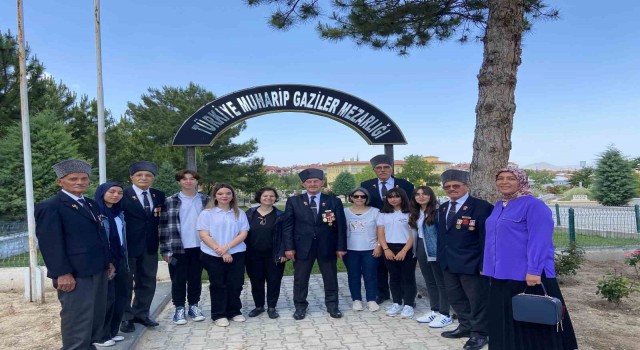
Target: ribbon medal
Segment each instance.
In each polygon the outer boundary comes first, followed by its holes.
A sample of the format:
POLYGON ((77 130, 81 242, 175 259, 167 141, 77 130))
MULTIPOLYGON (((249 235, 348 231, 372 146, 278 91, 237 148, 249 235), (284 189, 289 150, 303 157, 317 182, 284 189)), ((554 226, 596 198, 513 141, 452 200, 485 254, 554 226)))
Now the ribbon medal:
POLYGON ((463 219, 458 219, 456 222, 456 229, 460 229, 463 222, 463 219))
POLYGON ((332 224, 335 219, 335 215, 331 210, 327 210, 322 214, 323 222, 325 222, 330 226, 332 226, 332 224))
POLYGON ((469 231, 473 231, 477 228, 475 226, 476 224, 476 220, 470 220, 469 223, 469 231))

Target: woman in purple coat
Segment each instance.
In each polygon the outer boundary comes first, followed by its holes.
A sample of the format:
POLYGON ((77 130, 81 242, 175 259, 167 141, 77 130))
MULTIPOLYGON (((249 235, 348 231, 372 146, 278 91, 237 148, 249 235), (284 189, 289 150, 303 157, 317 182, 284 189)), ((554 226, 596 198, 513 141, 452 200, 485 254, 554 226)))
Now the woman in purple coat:
POLYGON ((522 170, 508 167, 499 171, 496 177, 496 185, 503 198, 497 202, 492 213, 486 221, 486 237, 483 264, 483 274, 491 278, 489 308, 489 349, 522 350, 542 349, 547 350, 573 350, 578 348, 574 330, 555 275, 553 237, 554 225, 551 211, 545 203, 531 195, 527 175, 522 170), (524 322, 514 321, 512 315, 511 298, 527 289, 527 293, 543 295, 541 283, 543 283, 549 295, 561 299, 563 306, 563 318, 560 327, 524 322))

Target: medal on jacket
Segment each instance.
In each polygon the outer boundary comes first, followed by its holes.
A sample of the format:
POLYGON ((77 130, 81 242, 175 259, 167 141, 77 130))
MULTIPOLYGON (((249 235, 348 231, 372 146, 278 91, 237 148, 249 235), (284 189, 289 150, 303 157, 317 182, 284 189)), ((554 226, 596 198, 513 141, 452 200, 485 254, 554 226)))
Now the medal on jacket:
POLYGON ((475 224, 476 224, 476 220, 471 220, 470 219, 469 224, 468 230, 470 231, 474 231, 476 229, 475 224))
POLYGON ((330 226, 332 226, 332 224, 335 219, 335 214, 330 210, 324 210, 326 211, 322 214, 323 222, 327 223, 330 226))
POLYGON ((154 217, 158 217, 160 216, 161 208, 162 207, 156 207, 154 210, 154 217))
POLYGON ((463 222, 463 220, 462 219, 458 219, 456 222, 456 229, 460 229, 463 222))

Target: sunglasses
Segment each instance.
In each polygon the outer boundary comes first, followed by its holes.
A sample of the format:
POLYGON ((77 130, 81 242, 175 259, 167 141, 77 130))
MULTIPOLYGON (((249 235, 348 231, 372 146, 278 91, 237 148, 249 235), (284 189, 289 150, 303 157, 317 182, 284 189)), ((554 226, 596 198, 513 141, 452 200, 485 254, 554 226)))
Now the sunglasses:
POLYGON ((366 199, 369 198, 365 195, 352 195, 351 197, 355 199, 366 199))
POLYGON ((451 185, 443 186, 444 191, 445 190, 449 190, 451 189, 456 190, 462 187, 462 185, 458 184, 455 184, 451 185))

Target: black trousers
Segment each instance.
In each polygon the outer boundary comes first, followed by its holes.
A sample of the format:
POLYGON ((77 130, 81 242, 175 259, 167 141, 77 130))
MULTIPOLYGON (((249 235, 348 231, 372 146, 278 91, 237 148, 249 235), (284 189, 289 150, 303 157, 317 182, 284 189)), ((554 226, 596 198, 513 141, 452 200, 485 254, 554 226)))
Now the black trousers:
POLYGON ((325 305, 329 309, 338 307, 338 301, 337 262, 337 256, 327 257, 318 257, 318 251, 317 242, 314 238, 309 254, 305 260, 296 258, 294 262, 294 305, 296 309, 306 309, 309 304, 307 300, 310 275, 315 261, 317 260, 322 277, 324 286, 325 298, 325 305))
MULTIPOLYGON (((415 306, 415 298, 417 293, 417 289, 415 276, 416 264, 417 262, 411 250, 405 255, 404 261, 386 260, 385 258, 385 263, 389 272, 391 295, 394 303, 401 305, 415 306)), ((404 248, 405 244, 399 243, 388 243, 388 246, 393 253, 396 254, 404 248)))
POLYGON ((245 259, 246 271, 250 279, 252 296, 256 307, 265 307, 265 282, 266 284, 266 300, 268 308, 275 308, 278 302, 285 265, 285 263, 276 263, 271 252, 247 252, 245 259))
POLYGON ((210 283, 211 315, 213 321, 222 318, 231 318, 241 314, 242 303, 240 297, 244 282, 245 251, 232 254, 233 260, 231 263, 225 263, 221 257, 216 257, 205 253, 201 253, 201 261, 208 274, 210 283))
POLYGON ((175 307, 184 307, 186 299, 189 305, 194 305, 199 303, 202 289, 202 274, 203 268, 200 259, 200 254, 201 250, 197 247, 192 248, 186 248, 184 254, 174 254, 172 257, 176 265, 169 264, 169 271, 172 284, 172 301, 175 307))
POLYGON ((156 285, 156 279, 158 264, 158 256, 156 252, 150 253, 145 250, 141 255, 134 257, 129 257, 128 261, 130 268, 129 282, 127 284, 128 299, 129 301, 125 307, 125 311, 123 320, 131 320, 134 318, 144 319, 148 317, 151 304, 155 293, 156 285), (135 291, 135 296, 132 295, 135 291), (133 296, 133 301, 131 302, 133 296))
POLYGON ((479 275, 457 274, 444 270, 443 275, 446 288, 449 296, 449 300, 451 305, 457 314, 460 324, 458 328, 465 331, 470 331, 471 336, 488 336, 488 310, 487 310, 489 291, 489 281, 487 277, 479 275))
POLYGON ((418 238, 417 242, 416 253, 422 276, 424 278, 428 294, 430 306, 431 310, 442 314, 448 316, 450 315, 450 306, 446 289, 442 270, 437 261, 428 261, 428 257, 425 248, 424 241, 422 238, 418 238))
POLYGON ((377 283, 378 297, 385 299, 390 299, 389 277, 389 273, 385 261, 386 260, 383 253, 380 257, 376 258, 378 263, 377 266, 377 283))
POLYGON ((127 287, 127 283, 129 278, 129 274, 126 270, 124 259, 123 257, 116 268, 116 274, 114 278, 108 281, 107 303, 106 314, 101 342, 104 342, 114 337, 118 334, 121 321, 123 317, 125 306, 128 300, 127 287))
POLYGON ((102 335, 103 325, 105 320, 107 293, 107 270, 88 277, 76 277, 76 286, 74 290, 70 292, 57 291, 58 298, 62 306, 60 314, 61 322, 62 350, 80 349, 82 350, 90 348, 93 342, 99 342, 102 335))

